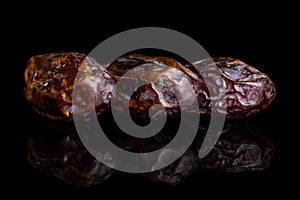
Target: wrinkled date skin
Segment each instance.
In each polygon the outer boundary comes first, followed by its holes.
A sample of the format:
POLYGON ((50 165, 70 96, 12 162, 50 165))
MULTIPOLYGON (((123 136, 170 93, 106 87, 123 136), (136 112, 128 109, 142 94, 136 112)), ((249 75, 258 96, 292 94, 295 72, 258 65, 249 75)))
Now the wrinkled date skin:
MULTIPOLYGON (((73 52, 69 53, 54 53, 34 56, 28 61, 24 76, 26 85, 24 91, 25 97, 34 109, 39 113, 51 119, 67 121, 72 119, 72 115, 76 106, 77 105, 72 105, 72 95, 75 79, 77 75, 78 90, 82 95, 82 99, 79 100, 80 103, 89 107, 95 108, 98 115, 105 110, 109 108, 110 104, 111 93, 116 80, 98 63, 92 58, 88 57, 81 53, 73 52), (92 102, 89 97, 95 89, 96 97, 92 102)), ((87 113, 84 113, 84 109, 78 109, 78 114, 87 115, 87 113)))
MULTIPOLYGON (((208 77, 206 84, 210 86, 211 90, 208 92, 204 90, 201 91, 201 88, 206 88, 200 85, 204 82, 199 81, 196 88, 200 88, 197 96, 211 96, 207 99, 213 99, 212 103, 214 104, 216 109, 221 112, 225 111, 226 117, 229 118, 245 118, 250 117, 263 110, 269 105, 276 96, 276 92, 274 84, 268 76, 255 68, 239 60, 227 57, 218 57, 220 58, 206 59, 192 64, 198 68, 201 75, 208 77), (214 71, 211 69, 217 69, 221 78, 220 81, 214 80, 214 76, 210 76, 210 71, 214 71), (223 105, 221 94, 225 94, 226 102, 226 110, 222 109, 223 105), (209 94, 210 91, 214 94, 209 94)), ((211 104, 206 104, 207 108, 200 106, 203 113, 210 113, 211 104)))
POLYGON ((33 132, 29 137, 27 143, 27 158, 31 166, 43 172, 53 175, 66 183, 78 186, 87 187, 101 183, 113 174, 114 169, 108 167, 95 159, 85 148, 79 138, 73 124, 62 124, 50 122, 40 122, 34 127, 33 132))
POLYGON ((205 169, 215 171, 237 172, 248 171, 261 170, 265 168, 269 165, 274 154, 275 148, 274 143, 267 136, 262 134, 260 129, 254 124, 245 122, 238 122, 236 123, 226 123, 218 141, 208 155, 200 160, 199 169, 205 169))
MULTIPOLYGON (((118 81, 127 72, 131 70, 133 75, 125 78, 135 81, 142 80, 148 83, 136 90, 131 96, 125 93, 121 90, 117 91, 120 95, 119 101, 126 101, 123 99, 130 99, 129 107, 131 111, 131 115, 147 115, 148 109, 154 104, 160 104, 166 109, 169 116, 178 116, 181 111, 186 111, 192 113, 211 114, 212 110, 212 103, 218 112, 226 114, 226 118, 247 118, 265 109, 271 102, 274 98, 276 93, 274 85, 270 78, 253 67, 239 60, 226 57, 202 60, 193 64, 198 70, 198 71, 191 65, 184 66, 175 60, 167 57, 151 57, 137 54, 133 54, 118 58, 108 66, 108 70, 111 74, 115 75, 118 81), (142 64, 154 67, 154 71, 147 71, 147 68, 139 68, 142 64), (198 102, 189 101, 190 97, 196 94, 198 102), (191 109, 195 103, 199 103, 199 111, 191 109), (194 91, 187 90, 187 85, 192 85, 194 91), (183 99, 184 104, 179 106, 179 98, 183 99), (175 96, 177 90, 182 93, 179 97, 175 96)), ((124 103, 124 107, 120 106, 119 110, 127 109, 124 103)))
MULTIPOLYGON (((147 118, 149 109, 153 104, 161 104, 165 109, 169 117, 175 117, 179 116, 181 110, 189 110, 187 109, 196 102, 190 101, 190 96, 195 95, 194 91, 185 89, 192 84, 190 81, 191 77, 184 70, 190 71, 174 59, 165 57, 153 57, 136 54, 132 54, 132 55, 121 57, 116 60, 108 66, 107 70, 116 77, 118 82, 121 78, 128 81, 121 85, 116 89, 117 101, 122 102, 115 107, 116 110, 124 112, 128 108, 127 101, 129 101, 129 106, 131 117, 138 116, 141 118, 147 118), (137 82, 144 82, 143 86, 136 89, 133 93, 126 93, 129 88, 137 82), (183 95, 179 96, 185 103, 180 108, 176 92, 183 95), (127 71, 130 71, 130 75, 126 76, 127 71)), ((153 117, 160 117, 160 111, 153 113, 153 117)))

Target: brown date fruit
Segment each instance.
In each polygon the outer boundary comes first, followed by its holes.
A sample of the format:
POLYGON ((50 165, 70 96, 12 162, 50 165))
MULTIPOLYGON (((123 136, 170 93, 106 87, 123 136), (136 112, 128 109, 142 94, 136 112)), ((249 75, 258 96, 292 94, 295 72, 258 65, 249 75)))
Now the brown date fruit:
MULTIPOLYGON (((51 119, 68 121, 72 119, 72 116, 76 105, 72 105, 72 95, 75 79, 77 75, 78 90, 80 91, 82 96, 80 102, 82 105, 86 105, 88 107, 95 108, 98 115, 110 107, 110 103, 111 93, 116 80, 98 63, 93 59, 81 53, 73 52, 69 53, 53 53, 34 56, 28 61, 24 76, 26 85, 24 91, 25 97, 32 107, 39 113, 51 119), (95 89, 96 97, 94 101, 89 101, 89 96, 95 89)), ((78 114, 87 115, 84 109, 78 109, 78 114)))
MULTIPOLYGON (((190 100, 190 96, 195 95, 194 91, 185 89, 191 85, 190 80, 189 70, 174 59, 166 57, 153 57, 136 54, 131 54, 133 55, 124 56, 117 59, 108 66, 107 70, 116 77, 117 81, 123 78, 125 73, 131 70, 131 76, 125 76, 126 82, 121 84, 116 90, 116 101, 121 102, 113 109, 123 112, 128 108, 127 101, 129 101, 129 105, 130 113, 133 118, 147 118, 150 107, 155 104, 161 104, 165 109, 169 117, 174 117, 179 116, 180 110, 188 110, 188 107, 196 103, 190 100), (144 85, 134 90, 133 94, 126 93, 136 82, 144 82, 144 85), (182 93, 180 97, 186 103, 179 108, 179 102, 177 97, 175 94, 177 91, 182 93), (143 65, 147 65, 144 67, 140 67, 143 65), (189 72, 185 72, 186 69, 189 72)), ((159 117, 160 113, 158 112, 152 115, 159 117)))
MULTIPOLYGON (((207 91, 199 89, 198 96, 210 97, 207 99, 214 99, 213 103, 219 112, 225 111, 227 118, 245 118, 250 117, 266 108, 272 101, 276 95, 275 85, 268 76, 255 68, 239 60, 228 57, 217 57, 219 58, 205 59, 193 64, 199 69, 201 75, 209 76, 210 70, 216 66, 221 78, 221 83, 217 83, 212 76, 208 79, 212 81, 206 82, 212 89, 212 91, 218 91, 211 94, 207 91), (226 93, 226 110, 222 109, 223 103, 219 94, 223 94, 226 93)), ((207 107, 201 107, 203 113, 210 113, 210 103, 207 107)), ((206 88, 202 86, 203 82, 199 81, 196 88, 206 88)))
MULTIPOLYGON (((122 88, 128 87, 128 85, 122 85, 118 91, 120 102, 130 99, 129 107, 132 116, 146 116, 151 105, 156 104, 161 104, 166 110, 169 116, 178 116, 181 110, 192 113, 211 114, 212 110, 212 103, 214 104, 214 108, 218 112, 226 114, 226 118, 247 118, 261 111, 267 107, 275 97, 275 86, 268 76, 262 73, 253 67, 239 60, 226 57, 202 60, 193 64, 198 70, 198 71, 191 65, 184 66, 172 58, 162 57, 153 57, 136 54, 121 57, 112 62, 107 68, 110 73, 116 76, 118 81, 125 73, 131 70, 133 75, 125 79, 132 79, 133 82, 140 80, 147 82, 144 86, 137 88, 131 96, 122 91, 122 88), (179 98, 183 99, 185 104, 180 106, 178 98, 175 94, 176 90, 183 93, 179 98), (154 67, 154 71, 147 71, 147 68, 139 68, 142 64, 154 67), (196 94, 198 102, 189 101, 190 96, 196 94), (196 102, 199 106, 199 111, 191 109, 196 102), (194 92, 187 89, 188 85, 192 85, 194 92), (225 101, 222 100, 225 94, 225 101)), ((124 105, 117 108, 119 110, 127 109, 127 105, 123 104, 124 105)))

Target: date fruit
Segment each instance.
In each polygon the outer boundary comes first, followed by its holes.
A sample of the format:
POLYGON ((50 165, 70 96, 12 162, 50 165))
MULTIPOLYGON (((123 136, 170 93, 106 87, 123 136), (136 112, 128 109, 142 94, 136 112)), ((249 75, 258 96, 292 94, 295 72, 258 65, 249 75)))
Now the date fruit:
MULTIPOLYGON (((121 78, 127 82, 121 83, 116 90, 116 101, 119 102, 114 108, 118 111, 124 112, 128 107, 127 103, 129 100, 129 107, 130 113, 133 118, 147 118, 150 107, 155 104, 161 104, 166 111, 169 117, 175 117, 179 116, 181 110, 187 110, 195 103, 191 99, 191 95, 195 95, 194 90, 188 90, 187 88, 191 87, 190 75, 184 71, 188 69, 172 58, 164 57, 153 57, 136 54, 131 54, 133 55, 124 56, 117 59, 108 66, 107 70, 116 77, 119 82, 121 78), (140 87, 135 89, 133 93, 128 93, 128 90, 132 90, 136 83, 145 83, 140 87), (179 107, 179 97, 184 103, 179 107), (130 75, 124 74, 130 71, 130 75), (178 97, 175 95, 176 93, 181 95, 178 97)), ((158 112, 152 114, 154 116, 160 117, 160 109, 158 112)))
MULTIPOLYGON (((193 64, 199 69, 201 75, 208 76, 209 82, 205 82, 211 87, 214 94, 209 94, 209 92, 201 89, 206 87, 201 86, 202 82, 200 81, 196 88, 200 88, 197 96, 201 96, 205 98, 210 95, 208 99, 212 99, 215 106, 220 112, 225 111, 227 118, 245 118, 250 117, 266 108, 272 101, 276 95, 276 92, 274 84, 268 76, 255 68, 239 60, 228 57, 217 57, 219 58, 205 59, 193 64), (214 75, 210 75, 211 69, 215 69, 215 65, 221 77, 221 83, 214 79, 214 75), (221 97, 220 94, 225 94, 226 102, 226 110, 222 109, 224 103, 220 101, 221 97)), ((210 113, 211 104, 207 104, 207 108, 200 105, 203 113, 210 113)))
MULTIPOLYGON (((128 110, 127 102, 129 101, 129 107, 131 115, 144 119, 148 117, 149 108, 155 104, 161 104, 165 109, 169 117, 178 117, 181 111, 193 113, 211 114, 212 108, 221 113, 225 113, 227 118, 247 118, 265 109, 272 101, 276 94, 275 87, 270 78, 253 67, 239 60, 227 57, 202 60, 193 64, 198 70, 191 65, 184 66, 172 58, 162 57, 153 57, 136 54, 129 55, 118 58, 108 66, 107 70, 99 64, 95 60, 80 53, 53 53, 32 57, 28 62, 25 74, 26 87, 24 91, 25 97, 37 112, 52 119, 63 120, 71 120, 76 105, 72 105, 72 95, 75 77, 78 77, 79 90, 82 95, 80 102, 90 108, 94 106, 93 102, 88 97, 92 90, 96 90, 95 108, 98 115, 109 108, 112 94, 115 84, 115 77, 118 82, 126 72, 130 71, 132 76, 126 77, 129 81, 119 87, 117 91, 117 100, 124 103, 114 108, 120 111, 128 110), (147 83, 134 90, 133 94, 126 93, 131 84, 140 81, 147 83), (196 94, 197 103, 190 98, 196 94), (196 103, 199 109, 195 109, 196 103)), ((78 113, 84 115, 84 108, 79 108, 78 113)), ((161 113, 154 113, 153 116, 159 116, 161 113)))
MULTIPOLYGON (((120 102, 126 102, 130 99, 129 108, 133 116, 139 115, 146 116, 151 105, 156 104, 161 104, 166 110, 170 117, 177 116, 182 111, 194 113, 199 111, 193 109, 196 102, 189 100, 191 96, 196 94, 199 106, 199 110, 201 114, 211 114, 212 110, 212 103, 217 111, 221 113, 225 113, 227 118, 247 118, 261 111, 267 107, 275 97, 275 86, 268 76, 262 73, 253 67, 239 60, 227 57, 223 57, 211 59, 205 59, 193 64, 198 70, 198 71, 191 65, 184 66, 175 60, 167 57, 153 57, 136 54, 132 54, 118 58, 107 67, 108 71, 115 76, 119 81, 126 72, 131 71, 132 76, 124 77, 134 82, 143 81, 148 83, 141 87, 137 88, 131 96, 125 93, 125 89, 128 85, 122 85, 118 91, 120 102), (149 71, 147 67, 139 67, 145 65, 154 69, 149 71), (187 89, 191 84, 194 92, 187 89), (176 91, 182 92, 180 96, 176 96, 176 91), (185 103, 179 106, 179 99, 185 103), (225 102, 223 99, 225 94, 225 102)), ((125 103, 117 110, 123 110, 127 108, 125 103)))
MULTIPOLYGON (((25 81, 26 85, 24 91, 25 97, 34 109, 39 113, 51 119, 60 120, 71 120, 76 105, 72 105, 72 95, 75 79, 77 75, 78 90, 81 92, 80 103, 89 107, 95 108, 98 115, 110 107, 110 103, 111 93, 116 80, 98 63, 92 58, 88 57, 81 53, 71 52, 69 53, 54 53, 34 56, 29 59, 25 73, 25 81), (89 96, 95 89, 96 97, 94 101, 89 101, 89 96)), ((84 109, 78 109, 78 113, 84 115, 84 109)))

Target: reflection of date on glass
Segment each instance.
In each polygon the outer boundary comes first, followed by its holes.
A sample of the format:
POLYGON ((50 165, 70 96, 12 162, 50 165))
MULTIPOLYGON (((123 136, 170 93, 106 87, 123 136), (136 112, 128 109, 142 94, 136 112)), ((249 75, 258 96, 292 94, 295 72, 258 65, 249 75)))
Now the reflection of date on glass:
MULTIPOLYGON (((267 136, 263 134, 257 125, 243 121, 243 122, 235 121, 235 123, 229 122, 225 124, 224 129, 217 143, 211 151, 206 157, 199 159, 198 152, 207 128, 199 127, 196 139, 192 146, 178 159, 170 165, 162 169, 147 173, 139 174, 153 180, 173 185, 177 185, 193 174, 197 170, 202 170, 232 172, 238 173, 239 172, 261 170, 267 167, 271 162, 274 152, 274 145, 271 139, 267 136)), ((87 187, 101 183, 110 177, 115 170, 104 165, 95 159, 85 148, 77 135, 75 126, 71 123, 63 124, 47 120, 38 120, 36 124, 33 128, 33 133, 28 137, 27 147, 28 151, 27 156, 29 163, 35 168, 46 173, 51 174, 63 181, 70 184, 80 186, 87 187)), ((138 141, 133 141, 125 138, 119 139, 118 143, 128 150, 138 148, 142 151, 148 147, 143 148, 138 141), (126 145, 130 142, 130 147, 126 145)), ((157 163, 163 162, 167 155, 171 155, 174 149, 166 149, 157 158, 157 163)), ((149 142, 147 145, 154 146, 161 142, 158 137, 157 140, 149 142)), ((113 155, 106 154, 106 159, 113 161, 113 155)), ((113 125, 106 123, 107 127, 113 125)))
POLYGON ((267 135, 262 133, 262 131, 258 125, 253 123, 242 121, 244 122, 237 121, 225 123, 223 130, 219 139, 210 153, 205 157, 200 160, 200 168, 211 170, 223 171, 232 172, 237 172, 259 170, 266 168, 270 163, 273 156, 275 147, 272 141, 267 135))

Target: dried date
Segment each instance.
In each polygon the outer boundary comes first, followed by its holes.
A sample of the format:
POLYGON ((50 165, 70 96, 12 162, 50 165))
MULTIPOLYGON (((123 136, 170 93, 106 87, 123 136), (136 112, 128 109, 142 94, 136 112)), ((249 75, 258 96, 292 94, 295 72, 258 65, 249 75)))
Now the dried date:
MULTIPOLYGON (((193 91, 186 89, 190 87, 190 76, 183 70, 188 69, 172 58, 164 57, 153 57, 136 54, 133 54, 128 56, 124 56, 117 59, 108 66, 108 71, 115 76, 118 82, 122 78, 126 80, 126 82, 119 85, 116 91, 117 96, 115 100, 119 102, 113 109, 124 112, 128 107, 127 103, 129 100, 129 107, 132 117, 138 116, 138 118, 147 119, 149 108, 155 104, 161 104, 165 109, 169 117, 175 117, 179 116, 181 110, 187 109, 195 103, 190 99, 191 95, 195 95, 193 91), (136 82, 146 83, 144 85, 138 88, 132 93, 127 93, 136 82), (181 99, 185 104, 179 106, 179 100, 176 95, 176 91, 179 94, 181 99), (131 73, 129 76, 123 75, 130 71, 131 73)), ((158 113, 154 113, 153 116, 160 116, 160 110, 158 113)))
MULTIPOLYGON (((227 118, 245 118, 253 116, 253 115, 262 111, 269 105, 276 96, 276 92, 274 84, 268 76, 255 68, 239 60, 227 57, 218 57, 220 58, 205 59, 195 63, 194 64, 203 76, 208 76, 209 81, 204 84, 209 84, 211 90, 209 91, 201 90, 203 82, 199 81, 197 84, 196 88, 200 88, 198 93, 198 97, 200 96, 205 98, 210 95, 209 99, 213 99, 212 103, 214 103, 215 108, 221 112, 225 112, 227 118), (214 79, 214 75, 210 76, 210 71, 216 67, 221 77, 221 83, 214 79), (226 109, 223 109, 224 103, 220 94, 225 94, 226 104, 226 109), (214 94, 209 94, 212 90, 214 94)), ((203 113, 210 113, 211 104, 207 104, 207 107, 201 107, 203 113)))
MULTIPOLYGON (((137 115, 146 116, 151 105, 156 104, 161 104, 167 111, 170 116, 177 116, 182 110, 192 113, 199 112, 190 108, 195 108, 194 103, 188 99, 196 93, 200 114, 211 114, 212 110, 212 103, 215 110, 221 113, 225 113, 227 118, 247 118, 263 110, 269 105, 276 95, 275 86, 268 76, 262 73, 253 67, 239 60, 226 57, 202 60, 193 64, 198 70, 198 71, 191 65, 184 66, 175 60, 167 57, 151 57, 137 54, 133 54, 118 58, 108 66, 108 70, 111 74, 115 75, 118 81, 127 72, 131 70, 133 75, 125 78, 136 82, 141 80, 149 83, 139 88, 130 96, 121 89, 117 91, 120 93, 118 100, 121 102, 130 99, 129 107, 133 116, 137 115), (151 66, 155 69, 147 72, 147 68, 140 68, 141 64, 151 66), (194 92, 187 89, 189 85, 192 85, 194 92), (178 98, 176 95, 176 90, 182 93, 178 98), (183 105, 179 105, 179 97, 184 103, 183 105), (225 101, 223 100, 225 95, 225 101)), ((124 105, 117 108, 120 110, 128 109, 124 105)), ((125 84, 120 88, 126 88, 125 84)))
MULTIPOLYGON (((82 105, 89 107, 95 108, 98 115, 110 107, 110 103, 111 93, 116 80, 98 63, 92 58, 88 57, 80 53, 72 52, 70 53, 54 53, 34 56, 28 61, 24 76, 26 85, 24 92, 26 99, 37 112, 51 119, 60 120, 71 120, 76 105, 72 105, 72 95, 75 78, 77 77, 78 90, 80 91, 82 95, 79 101, 82 105), (89 95, 95 90, 96 96, 95 100, 90 101, 89 95)), ((86 114, 84 109, 78 109, 78 114, 86 114)))
MULTIPOLYGON (((183 111, 194 113, 198 111, 202 114, 211 114, 213 108, 220 112, 225 113, 227 118, 247 118, 263 110, 269 105, 276 95, 275 86, 268 76, 240 60, 226 57, 207 59, 194 63, 198 71, 191 65, 184 66, 172 58, 143 56, 136 54, 120 57, 108 66, 108 71, 93 59, 80 53, 55 53, 35 56, 28 61, 25 73, 25 97, 36 111, 52 119, 65 120, 71 120, 76 105, 72 105, 72 99, 71 95, 73 90, 75 77, 79 77, 79 88, 83 96, 81 104, 90 107, 94 106, 92 101, 85 102, 88 98, 83 97, 90 95, 96 84, 96 109, 97 115, 109 108, 111 98, 115 83, 114 77, 118 80, 127 72, 131 70, 134 75, 128 78, 131 82, 142 81, 147 83, 136 89, 133 94, 126 94, 125 90, 130 84, 121 86, 117 91, 120 103, 129 101, 129 108, 132 115, 147 119, 149 108, 154 104, 161 104, 166 110, 169 116, 176 117, 183 111), (198 102, 193 102, 191 96, 196 94, 198 102), (199 103, 199 110, 195 109, 195 103, 199 103), (139 67, 142 65, 148 65, 149 69, 139 67), (192 86, 192 90, 188 88, 192 86)), ((126 103, 115 108, 120 111, 128 109, 126 103)), ((79 109, 78 113, 84 114, 84 109, 79 109)), ((154 116, 159 116, 159 113, 154 113, 154 116)))

